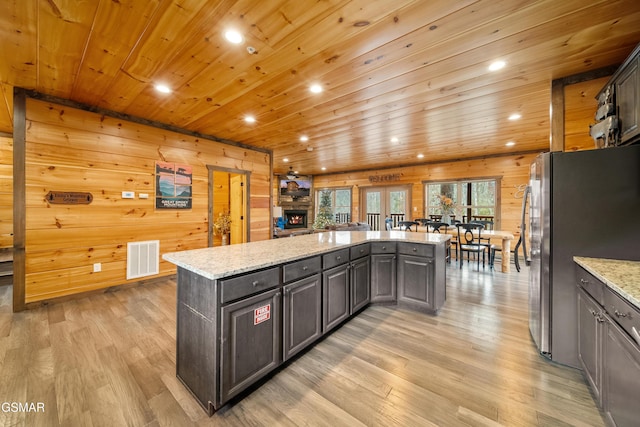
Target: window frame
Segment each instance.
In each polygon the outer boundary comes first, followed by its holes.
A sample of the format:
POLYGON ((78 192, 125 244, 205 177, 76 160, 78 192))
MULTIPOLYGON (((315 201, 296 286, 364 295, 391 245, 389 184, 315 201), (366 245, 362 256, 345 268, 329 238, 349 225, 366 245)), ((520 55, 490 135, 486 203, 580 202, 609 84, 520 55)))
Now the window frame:
POLYGON ((335 220, 336 210, 336 191, 349 191, 349 206, 339 206, 343 208, 348 208, 349 222, 352 222, 353 217, 352 213, 353 205, 353 186, 341 186, 339 187, 330 187, 316 188, 314 191, 314 217, 317 217, 319 211, 320 203, 320 193, 323 191, 331 191, 332 194, 331 199, 332 203, 331 206, 333 219, 335 220))
MULTIPOLYGON (((430 185, 435 185, 452 184, 456 186, 456 193, 454 202, 459 206, 464 208, 463 216, 473 215, 474 210, 485 208, 493 209, 494 223, 494 227, 497 227, 501 219, 501 186, 502 176, 490 176, 488 177, 481 177, 439 180, 434 180, 422 181, 423 187, 423 200, 424 198, 423 213, 425 218, 429 218, 430 213, 430 209, 438 209, 435 213, 439 215, 439 208, 429 204, 429 195, 428 191, 430 185), (459 199, 463 194, 462 190, 464 185, 468 186, 479 182, 493 182, 495 186, 495 196, 493 205, 486 205, 472 204, 466 200, 462 204, 459 199)), ((471 196, 469 192, 467 198, 471 196)), ((462 220, 462 218, 455 218, 462 220)))

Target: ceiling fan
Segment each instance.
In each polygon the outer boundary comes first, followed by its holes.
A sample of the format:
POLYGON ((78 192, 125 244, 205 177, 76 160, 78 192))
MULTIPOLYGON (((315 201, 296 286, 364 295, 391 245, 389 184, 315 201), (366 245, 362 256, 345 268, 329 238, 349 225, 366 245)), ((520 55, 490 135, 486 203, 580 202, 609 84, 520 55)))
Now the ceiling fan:
POLYGON ((293 180, 299 178, 299 174, 298 176, 293 170, 292 165, 291 167, 290 165, 289 170, 286 175, 287 179, 289 179, 293 180))

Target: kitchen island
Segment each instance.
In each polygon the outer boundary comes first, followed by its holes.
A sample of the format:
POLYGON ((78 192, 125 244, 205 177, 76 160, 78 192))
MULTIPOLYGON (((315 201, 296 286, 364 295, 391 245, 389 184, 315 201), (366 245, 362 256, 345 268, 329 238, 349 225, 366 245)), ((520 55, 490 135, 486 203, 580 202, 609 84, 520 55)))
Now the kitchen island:
POLYGON ((446 291, 445 258, 451 236, 399 231, 336 231, 212 248, 207 248, 163 254, 163 259, 178 265, 177 308, 177 375, 210 415, 275 369, 359 312, 370 303, 393 304, 434 314, 444 305, 446 291))

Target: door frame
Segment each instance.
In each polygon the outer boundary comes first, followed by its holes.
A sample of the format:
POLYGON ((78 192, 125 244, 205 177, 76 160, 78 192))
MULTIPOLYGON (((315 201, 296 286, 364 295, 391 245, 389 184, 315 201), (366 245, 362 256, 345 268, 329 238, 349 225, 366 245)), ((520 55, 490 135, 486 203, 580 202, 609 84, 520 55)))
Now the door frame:
POLYGON ((407 192, 406 205, 405 220, 411 220, 413 215, 412 208, 412 196, 413 184, 389 184, 391 185, 377 186, 372 186, 360 187, 359 193, 360 199, 361 214, 363 215, 365 222, 367 215, 367 193, 370 191, 374 191, 378 190, 385 195, 381 197, 380 203, 386 205, 381 207, 381 210, 385 210, 385 212, 380 212, 380 230, 383 231, 384 225, 384 219, 383 215, 389 214, 387 211, 388 193, 391 191, 398 191, 403 190, 407 192))
POLYGON ((250 212, 248 200, 250 192, 250 181, 251 171, 247 170, 207 165, 208 175, 208 225, 207 229, 208 247, 212 247, 214 242, 213 235, 213 224, 214 220, 213 216, 214 196, 214 179, 213 177, 214 171, 235 174, 244 175, 245 190, 243 196, 243 215, 244 219, 243 223, 244 227, 244 233, 246 237, 246 242, 250 242, 250 228, 248 225, 250 222, 250 212))

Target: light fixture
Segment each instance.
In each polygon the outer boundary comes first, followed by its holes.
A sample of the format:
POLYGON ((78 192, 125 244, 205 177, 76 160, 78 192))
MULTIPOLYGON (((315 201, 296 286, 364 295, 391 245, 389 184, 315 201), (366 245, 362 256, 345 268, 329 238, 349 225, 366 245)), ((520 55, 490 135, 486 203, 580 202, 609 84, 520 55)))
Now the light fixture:
POLYGON ((289 162, 289 159, 287 158, 283 158, 283 162, 285 163, 289 162))
POLYGON ((309 140, 308 136, 304 135, 303 135, 298 139, 302 142, 305 142, 309 140))
POLYGON ((256 121, 255 117, 250 115, 246 115, 244 119, 246 123, 255 123, 256 121))
POLYGON ((289 179, 293 180, 298 178, 297 171, 293 171, 293 168, 290 166, 289 170, 286 175, 286 178, 289 179))
POLYGON ((391 143, 397 144, 398 142, 399 144, 399 138, 394 136, 395 137, 393 137, 390 139, 391 143))
POLYGON ((312 84, 309 89, 312 93, 321 93, 323 90, 322 86, 319 84, 312 84))
POLYGON ((326 167, 321 167, 322 172, 323 171, 326 171, 326 167))
POLYGON ((424 158, 424 154, 421 153, 417 155, 417 158, 421 159, 424 158))
POLYGON ((510 147, 514 146, 516 143, 514 141, 510 141, 506 143, 505 146, 510 147))
POLYGON ((510 120, 517 120, 521 118, 521 115, 518 113, 514 113, 512 114, 507 118, 510 120))
POLYGON ((172 91, 168 85, 161 83, 159 83, 154 86, 154 87, 157 91, 162 93, 167 94, 171 93, 172 91))
POLYGON ((491 71, 496 71, 501 69, 505 67, 506 66, 506 62, 501 60, 497 60, 490 64, 488 68, 491 71))
POLYGON ((231 29, 227 30, 224 34, 225 39, 230 42, 234 44, 239 44, 243 42, 243 37, 241 33, 235 30, 231 29))

